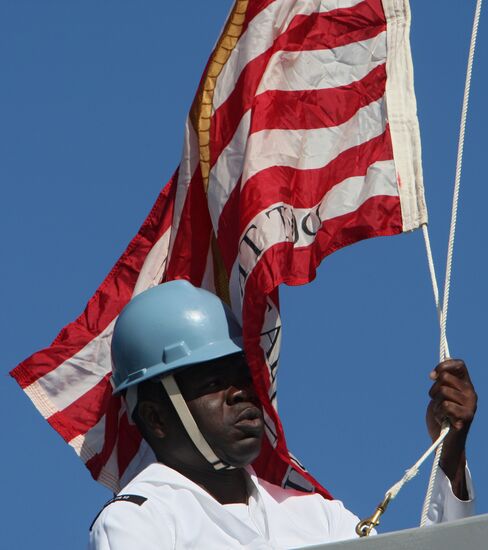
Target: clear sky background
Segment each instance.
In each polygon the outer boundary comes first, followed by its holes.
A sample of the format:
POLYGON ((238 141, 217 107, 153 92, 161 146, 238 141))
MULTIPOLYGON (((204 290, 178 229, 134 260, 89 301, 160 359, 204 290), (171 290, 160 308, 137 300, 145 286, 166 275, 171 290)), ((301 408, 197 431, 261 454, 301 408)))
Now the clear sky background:
MULTIPOLYGON (((49 344, 61 328, 76 317, 138 229, 162 187, 179 163, 184 121, 206 61, 231 5, 231 0, 196 1, 114 0, 0 0, 0 159, 2 257, 0 286, 2 359, 0 383, 1 430, 2 548, 84 549, 90 522, 111 493, 93 481, 74 453, 46 423, 7 373, 22 359, 49 344)), ((416 460, 428 445, 424 419, 429 384, 428 374, 438 359, 438 326, 421 233, 369 240, 335 253, 323 262, 316 281, 308 286, 281 290, 284 338, 278 401, 290 448, 331 492, 360 516, 370 515, 387 488, 416 460)), ((482 18, 469 121, 448 325, 451 354, 466 359, 480 397, 479 410, 469 444, 469 459, 478 493, 478 513, 488 513, 487 322, 485 313, 488 309, 487 189, 486 170, 487 146, 488 20, 482 18)), ((459 120, 474 0, 411 0, 413 15, 412 42, 423 144, 425 179, 435 259, 443 281, 459 120)), ((407 486, 383 518, 381 532, 416 526, 418 521, 430 466, 425 466, 421 475, 407 486)))

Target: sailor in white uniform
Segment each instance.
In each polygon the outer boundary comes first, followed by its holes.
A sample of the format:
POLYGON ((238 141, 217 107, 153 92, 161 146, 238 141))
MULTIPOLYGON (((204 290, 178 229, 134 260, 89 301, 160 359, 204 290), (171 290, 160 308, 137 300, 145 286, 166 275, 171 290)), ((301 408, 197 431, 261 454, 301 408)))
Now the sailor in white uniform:
MULTIPOLYGON (((112 346, 115 392, 123 392, 134 421, 157 458, 105 506, 92 525, 89 549, 94 550, 233 549, 290 549, 353 538, 358 519, 338 501, 275 486, 257 477, 250 465, 259 454, 264 426, 261 408, 252 383, 243 351, 240 327, 228 308, 215 296, 184 281, 173 281, 144 292, 129 303, 119 317, 115 328, 112 346)), ((463 361, 449 360, 436 367, 427 418, 431 437, 436 438, 442 420, 448 417, 453 428, 446 440, 441 472, 436 481, 429 517, 431 524, 466 517, 473 513, 473 492, 466 466, 464 449, 467 434, 476 409, 476 395, 463 361)))

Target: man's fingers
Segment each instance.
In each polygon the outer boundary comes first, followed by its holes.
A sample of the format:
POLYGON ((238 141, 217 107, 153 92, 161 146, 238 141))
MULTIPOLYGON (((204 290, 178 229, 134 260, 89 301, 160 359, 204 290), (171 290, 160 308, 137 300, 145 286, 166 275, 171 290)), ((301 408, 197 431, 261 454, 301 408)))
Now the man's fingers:
POLYGON ((449 420, 454 432, 462 432, 467 434, 477 408, 477 396, 465 365, 463 361, 450 359, 439 364, 431 373, 431 377, 434 382, 429 392, 431 399, 427 411, 427 423, 430 435, 434 441, 438 435, 440 426, 445 419, 449 420))
POLYGON ((435 380, 444 375, 449 374, 461 380, 463 380, 471 384, 471 382, 467 368, 464 361, 456 359, 448 359, 448 360, 441 362, 434 370, 431 374, 431 378, 435 380))
POLYGON ((440 401, 434 402, 433 410, 436 420, 440 425, 446 417, 456 430, 460 430, 470 425, 473 419, 472 410, 468 407, 466 407, 452 401, 440 401))
POLYGON ((432 398, 438 392, 441 387, 450 387, 461 392, 465 392, 471 388, 471 384, 464 379, 460 379, 449 372, 442 372, 436 379, 429 393, 432 398))
POLYGON ((435 370, 435 381, 429 392, 432 399, 437 401, 442 400, 452 401, 469 409, 474 413, 476 409, 477 401, 477 396, 465 365, 463 361, 457 360, 447 360, 437 366, 435 370))
POLYGON ((431 398, 436 401, 444 401, 442 400, 451 401, 461 406, 465 405, 466 398, 464 393, 458 389, 450 386, 439 383, 435 383, 429 392, 431 398))

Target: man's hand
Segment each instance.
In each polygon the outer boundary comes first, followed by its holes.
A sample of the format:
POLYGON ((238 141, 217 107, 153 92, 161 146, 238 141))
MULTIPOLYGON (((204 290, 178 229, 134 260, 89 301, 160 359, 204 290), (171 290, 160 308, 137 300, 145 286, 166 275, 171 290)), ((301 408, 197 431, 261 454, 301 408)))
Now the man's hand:
POLYGON ((429 392, 431 399, 427 411, 426 417, 428 430, 433 442, 438 438, 442 422, 446 419, 450 421, 451 429, 444 442, 443 453, 441 459, 441 467, 451 481, 454 494, 460 499, 465 500, 469 499, 465 477, 465 445, 468 432, 477 408, 477 396, 463 360, 448 359, 438 365, 430 375, 434 383, 429 392))

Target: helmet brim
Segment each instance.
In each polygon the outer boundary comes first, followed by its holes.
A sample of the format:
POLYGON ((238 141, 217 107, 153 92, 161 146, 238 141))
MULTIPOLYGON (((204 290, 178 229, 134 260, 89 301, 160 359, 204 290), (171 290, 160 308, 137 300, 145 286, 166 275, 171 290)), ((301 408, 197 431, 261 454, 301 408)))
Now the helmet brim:
POLYGON ((161 362, 150 367, 131 373, 124 381, 114 388, 113 394, 116 395, 130 387, 152 378, 169 374, 188 366, 208 362, 214 359, 218 359, 226 356, 244 352, 242 337, 237 337, 217 342, 212 342, 195 350, 190 351, 186 356, 169 363, 161 362))

